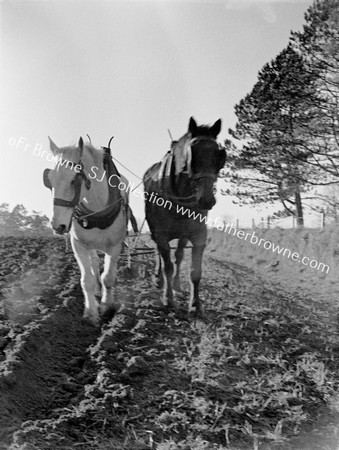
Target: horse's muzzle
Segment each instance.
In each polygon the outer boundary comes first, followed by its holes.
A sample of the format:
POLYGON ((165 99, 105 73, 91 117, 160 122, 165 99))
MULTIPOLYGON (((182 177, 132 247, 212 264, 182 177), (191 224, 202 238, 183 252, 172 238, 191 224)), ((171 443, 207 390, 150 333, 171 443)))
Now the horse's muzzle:
POLYGON ((53 228, 55 234, 62 235, 68 232, 70 227, 66 227, 66 225, 62 224, 57 227, 58 228, 53 228))
POLYGON ((202 209, 205 209, 210 210, 215 206, 216 202, 215 198, 212 199, 207 201, 205 201, 202 199, 200 200, 199 205, 202 209))

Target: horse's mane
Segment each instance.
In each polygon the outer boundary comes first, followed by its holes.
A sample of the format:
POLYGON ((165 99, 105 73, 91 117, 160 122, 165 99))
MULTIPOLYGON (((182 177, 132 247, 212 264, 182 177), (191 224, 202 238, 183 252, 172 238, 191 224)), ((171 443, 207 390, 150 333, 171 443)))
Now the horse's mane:
POLYGON ((191 170, 191 146, 190 148, 191 133, 188 132, 182 136, 179 140, 173 143, 172 152, 174 157, 175 175, 179 175, 181 173, 185 170, 187 170, 189 174, 191 170))
MULTIPOLYGON (((103 149, 94 147, 91 143, 84 143, 82 158, 81 159, 85 161, 88 159, 88 153, 91 158, 95 162, 102 161, 103 155, 103 149)), ((79 149, 75 146, 70 146, 64 147, 59 149, 58 153, 62 154, 64 159, 74 162, 78 162, 79 149)))
POLYGON ((104 152, 102 148, 97 148, 92 145, 93 144, 88 143, 84 144, 84 153, 86 148, 94 159, 98 159, 96 158, 102 159, 104 152))

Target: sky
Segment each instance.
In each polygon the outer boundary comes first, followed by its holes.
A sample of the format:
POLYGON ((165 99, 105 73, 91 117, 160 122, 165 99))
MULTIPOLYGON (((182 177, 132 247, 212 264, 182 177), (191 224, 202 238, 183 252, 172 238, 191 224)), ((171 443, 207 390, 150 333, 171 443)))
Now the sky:
MULTIPOLYGON (((118 1, 0 0, 0 23, 1 29, 0 60, 0 124, 1 128, 0 203, 22 204, 30 211, 40 211, 50 216, 52 207, 51 193, 42 185, 42 171, 52 165, 47 158, 49 149, 48 134, 59 147, 77 143, 79 137, 89 134, 94 145, 103 147, 114 134, 111 147, 113 156, 139 177, 154 163, 160 160, 170 147, 169 129, 174 139, 181 137, 187 130, 189 119, 192 115, 199 124, 211 124, 221 117, 223 127, 218 139, 221 143, 229 137, 228 129, 235 126, 234 106, 252 89, 260 69, 287 46, 291 31, 301 31, 306 10, 313 2, 309 0, 188 0, 118 1)), ((225 182, 221 179, 218 183, 217 204, 210 213, 214 217, 238 218, 244 223, 265 213, 234 205, 231 198, 219 194, 225 182)), ((131 205, 137 218, 144 218, 143 200, 131 194, 131 205)), ((133 183, 141 181, 118 165, 124 175, 133 183)))

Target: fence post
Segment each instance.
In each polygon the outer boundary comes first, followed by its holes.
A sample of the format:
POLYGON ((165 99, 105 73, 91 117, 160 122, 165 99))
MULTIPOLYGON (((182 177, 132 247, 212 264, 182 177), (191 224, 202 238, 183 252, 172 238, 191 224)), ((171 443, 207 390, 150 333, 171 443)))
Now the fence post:
POLYGON ((323 212, 321 212, 321 228, 322 230, 325 226, 325 213, 323 212))
POLYGON ((267 228, 270 229, 270 215, 268 215, 267 218, 267 228))
POLYGON ((239 219, 236 219, 236 228, 239 229, 239 219))
POLYGON ((252 219, 252 229, 256 228, 255 227, 255 222, 253 217, 252 219))

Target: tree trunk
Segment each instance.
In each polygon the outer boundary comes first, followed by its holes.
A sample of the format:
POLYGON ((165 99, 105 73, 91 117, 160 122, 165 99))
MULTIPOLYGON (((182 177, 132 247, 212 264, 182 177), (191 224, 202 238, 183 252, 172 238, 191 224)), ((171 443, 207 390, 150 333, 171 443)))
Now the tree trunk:
POLYGON ((301 197, 300 192, 299 190, 295 192, 295 202, 296 208, 297 222, 297 226, 298 228, 302 228, 304 225, 303 211, 301 197))

